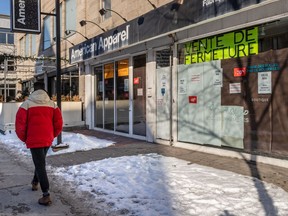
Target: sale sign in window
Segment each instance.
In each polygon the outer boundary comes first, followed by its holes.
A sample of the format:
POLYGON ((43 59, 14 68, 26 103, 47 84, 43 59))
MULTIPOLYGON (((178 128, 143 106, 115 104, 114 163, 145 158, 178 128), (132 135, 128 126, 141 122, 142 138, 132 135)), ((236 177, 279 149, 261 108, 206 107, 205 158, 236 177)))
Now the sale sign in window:
POLYGON ((191 64, 211 61, 225 59, 242 57, 247 56, 254 55, 258 54, 258 26, 250 28, 213 36, 197 40, 192 41, 185 44, 184 52, 185 58, 185 64, 191 64))

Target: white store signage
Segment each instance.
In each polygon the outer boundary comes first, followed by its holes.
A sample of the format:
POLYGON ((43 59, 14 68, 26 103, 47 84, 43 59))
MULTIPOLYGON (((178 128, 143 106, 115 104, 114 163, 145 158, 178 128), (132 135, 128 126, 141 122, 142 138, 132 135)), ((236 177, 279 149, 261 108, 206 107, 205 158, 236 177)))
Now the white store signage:
POLYGON ((230 94, 236 94, 241 93, 241 83, 230 83, 229 86, 229 90, 230 94))
POLYGON ((71 48, 70 49, 70 63, 76 63, 81 61, 86 60, 101 54, 116 50, 125 46, 129 44, 129 31, 130 25, 126 25, 124 29, 118 31, 114 31, 112 35, 101 35, 86 41, 78 45, 71 48))

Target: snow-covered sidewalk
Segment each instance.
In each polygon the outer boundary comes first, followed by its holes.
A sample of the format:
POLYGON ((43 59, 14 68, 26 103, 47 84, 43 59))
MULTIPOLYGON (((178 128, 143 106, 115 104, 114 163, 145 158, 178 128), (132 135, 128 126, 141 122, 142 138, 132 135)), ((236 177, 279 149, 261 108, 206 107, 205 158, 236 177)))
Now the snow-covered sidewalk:
MULTIPOLYGON (((85 199, 89 206, 102 206, 121 215, 160 216, 206 215, 204 216, 225 215, 255 215, 288 216, 288 193, 275 185, 266 183, 257 179, 225 171, 190 163, 186 161, 171 157, 166 157, 156 154, 146 154, 148 155, 127 156, 116 158, 111 158, 68 167, 55 167, 49 166, 49 171, 60 179, 64 179, 68 190, 73 190, 78 196, 89 195, 89 199, 85 199)), ((62 136, 63 142, 68 143, 71 148, 57 152, 59 154, 76 151, 84 151, 96 148, 104 148, 114 144, 109 141, 79 134, 63 132, 62 136)), ((17 138, 14 132, 0 135, 0 141, 4 147, 26 160, 30 160, 30 152, 17 138)), ((51 155, 56 153, 49 151, 51 155)))

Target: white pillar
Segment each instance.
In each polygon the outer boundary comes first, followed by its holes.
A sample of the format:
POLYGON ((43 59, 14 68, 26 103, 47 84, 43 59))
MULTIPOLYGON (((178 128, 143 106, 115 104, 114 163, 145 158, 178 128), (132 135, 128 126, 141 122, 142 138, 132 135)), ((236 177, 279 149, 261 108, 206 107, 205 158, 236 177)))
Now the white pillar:
POLYGON ((156 138, 156 88, 155 84, 156 76, 156 64, 154 56, 154 50, 150 49, 147 53, 148 59, 147 57, 146 70, 146 140, 149 142, 154 142, 156 138))

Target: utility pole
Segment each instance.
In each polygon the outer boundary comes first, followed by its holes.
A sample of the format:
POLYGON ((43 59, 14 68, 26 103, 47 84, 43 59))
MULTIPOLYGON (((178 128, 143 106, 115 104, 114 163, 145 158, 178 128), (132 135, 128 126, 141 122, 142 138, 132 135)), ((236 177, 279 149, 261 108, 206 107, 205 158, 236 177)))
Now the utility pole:
MULTIPOLYGON (((50 15, 55 17, 56 19, 56 35, 55 39, 56 45, 56 87, 57 101, 57 105, 61 111, 61 50, 60 45, 61 39, 60 30, 61 32, 60 25, 60 4, 59 0, 55 0, 55 14, 48 13, 44 12, 41 12, 41 14, 46 15, 50 15)), ((60 133, 57 138, 57 145, 61 144, 62 142, 62 133, 60 133)))
MULTIPOLYGON (((57 100, 57 105, 61 111, 61 64, 60 39, 60 30, 61 32, 60 25, 60 5, 59 0, 55 0, 55 4, 56 22, 56 82, 57 100)), ((62 133, 60 133, 57 138, 57 145, 61 144, 62 142, 62 133)))

